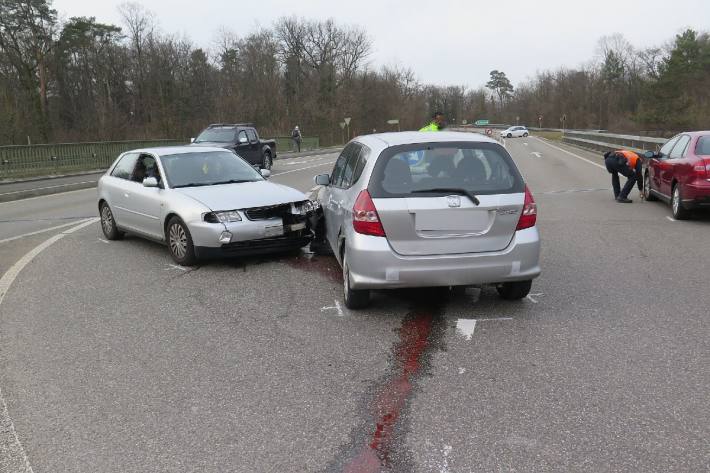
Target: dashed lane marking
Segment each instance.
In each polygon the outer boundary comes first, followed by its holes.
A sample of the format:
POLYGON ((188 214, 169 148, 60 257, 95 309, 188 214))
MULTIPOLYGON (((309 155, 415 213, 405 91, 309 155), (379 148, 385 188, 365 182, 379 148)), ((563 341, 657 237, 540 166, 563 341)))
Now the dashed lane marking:
MULTIPOLYGON (((3 274, 0 280, 0 306, 11 286, 21 271, 38 255, 43 251, 67 235, 75 232, 81 229, 97 222, 99 218, 93 218, 85 221, 73 227, 63 232, 53 236, 37 246, 26 254, 3 274)), ((34 473, 26 452, 20 441, 11 417, 10 417, 6 402, 0 389, 0 425, 5 426, 5 430, 10 434, 9 442, 10 446, 2 445, 3 449, 7 448, 8 451, 14 451, 21 455, 24 473, 34 473)))
POLYGON ((546 141, 539 138, 535 138, 539 141, 551 147, 576 158, 580 160, 584 161, 599 168, 604 169, 606 172, 606 167, 592 161, 588 159, 566 150, 557 146, 553 145, 546 141))
POLYGON ((536 157, 536 158, 540 158, 542 157, 542 153, 538 152, 531 152, 530 154, 536 157))
POLYGON ((21 190, 3 193, 0 193, 0 197, 5 196, 20 194, 30 192, 44 190, 53 189, 65 187, 71 187, 79 185, 90 184, 97 184, 99 181, 84 181, 72 183, 50 186, 41 187, 37 188, 33 188, 21 190))
POLYGON ((321 312, 330 311, 334 310, 338 314, 336 315, 343 318, 344 314, 341 306, 338 300, 334 300, 334 306, 329 306, 323 307, 321 308, 321 312))

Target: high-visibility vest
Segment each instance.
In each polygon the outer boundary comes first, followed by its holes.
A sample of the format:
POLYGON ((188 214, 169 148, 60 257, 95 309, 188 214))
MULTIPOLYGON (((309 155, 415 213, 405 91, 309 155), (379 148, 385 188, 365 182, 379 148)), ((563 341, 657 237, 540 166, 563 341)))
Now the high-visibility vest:
POLYGON ((420 129, 419 131, 423 132, 436 131, 440 131, 440 129, 439 125, 434 122, 431 122, 430 124, 420 129))
POLYGON ((635 169, 639 159, 640 159, 638 154, 632 151, 626 150, 617 150, 615 154, 624 156, 627 160, 628 164, 631 169, 635 169))

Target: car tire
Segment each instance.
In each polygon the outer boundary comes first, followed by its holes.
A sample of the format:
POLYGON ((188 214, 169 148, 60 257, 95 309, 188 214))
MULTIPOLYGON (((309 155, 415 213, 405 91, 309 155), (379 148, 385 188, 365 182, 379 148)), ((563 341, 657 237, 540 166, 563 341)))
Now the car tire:
POLYGON ((530 135, 528 133, 524 133, 523 136, 525 138, 526 138, 530 135))
POLYGON ((268 151, 264 153, 263 160, 261 165, 261 169, 270 170, 271 170, 273 162, 271 155, 272 154, 268 151))
POLYGON ((532 284, 532 280, 522 281, 510 282, 499 284, 496 288, 501 298, 508 300, 519 300, 527 297, 531 289, 532 284))
POLYGON ((178 217, 174 216, 169 221, 166 227, 166 239, 170 253, 174 261, 180 265, 185 266, 192 266, 196 264, 197 259, 192 239, 189 230, 183 221, 178 217))
POLYGON ((680 184, 675 184, 672 191, 671 202, 671 208, 674 220, 684 220, 689 218, 690 212, 683 206, 682 199, 680 184))
POLYGON ((121 240, 124 236, 124 232, 120 231, 117 226, 112 212, 109 206, 106 202, 103 202, 100 207, 101 228, 107 240, 121 240))
POLYGON ((510 133, 509 133, 505 136, 508 138, 512 138, 512 134, 510 133))
POLYGON ((355 290, 350 287, 350 275, 347 257, 345 251, 343 254, 342 266, 343 272, 343 284, 344 302, 346 307, 351 310, 357 310, 366 308, 370 302, 370 290, 355 290))
POLYGON ((651 182, 650 175, 647 171, 644 175, 643 190, 643 195, 645 200, 650 202, 659 200, 652 192, 651 189, 651 182))

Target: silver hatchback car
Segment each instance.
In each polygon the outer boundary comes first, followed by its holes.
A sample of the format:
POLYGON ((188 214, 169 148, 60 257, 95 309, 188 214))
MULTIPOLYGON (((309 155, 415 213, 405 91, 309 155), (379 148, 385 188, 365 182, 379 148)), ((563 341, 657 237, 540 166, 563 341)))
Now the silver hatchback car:
POLYGON ((504 299, 519 299, 527 296, 533 279, 540 275, 540 239, 536 223, 537 208, 532 196, 511 157, 497 141, 476 134, 447 132, 404 132, 361 136, 350 142, 337 159, 332 173, 316 176, 316 192, 323 211, 323 218, 316 231, 316 237, 327 242, 342 266, 345 305, 351 309, 364 308, 369 302, 371 289, 406 288, 436 286, 469 286, 493 284, 504 299))

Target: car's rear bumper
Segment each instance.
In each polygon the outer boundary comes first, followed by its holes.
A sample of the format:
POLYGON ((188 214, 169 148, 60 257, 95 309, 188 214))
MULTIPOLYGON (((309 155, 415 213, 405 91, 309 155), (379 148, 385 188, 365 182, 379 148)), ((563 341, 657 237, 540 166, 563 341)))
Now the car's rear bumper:
POLYGON ((352 235, 347 243, 348 263, 350 270, 351 284, 354 289, 378 289, 416 287, 461 286, 498 283, 533 279, 540 275, 540 240, 537 226, 526 230, 517 231, 509 246, 504 250, 496 252, 450 255, 418 256, 403 256, 394 252, 385 238, 356 234, 352 235))
POLYGON ((683 202, 684 206, 688 208, 701 208, 710 206, 710 182, 706 179, 696 179, 696 180, 685 185, 682 190, 683 202))

